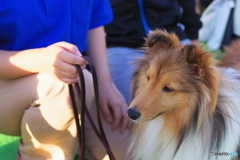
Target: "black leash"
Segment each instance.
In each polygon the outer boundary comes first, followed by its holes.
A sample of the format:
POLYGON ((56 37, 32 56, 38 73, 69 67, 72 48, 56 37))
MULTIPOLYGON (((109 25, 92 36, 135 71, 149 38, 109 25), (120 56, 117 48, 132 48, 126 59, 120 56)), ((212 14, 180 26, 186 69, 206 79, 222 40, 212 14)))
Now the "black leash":
POLYGON ((115 160, 115 158, 111 150, 105 134, 101 120, 100 114, 99 103, 98 83, 97 78, 97 74, 94 66, 92 61, 89 57, 85 56, 82 57, 88 62, 93 79, 94 92, 96 101, 97 109, 97 116, 99 131, 97 128, 92 119, 88 110, 86 106, 86 88, 84 79, 84 75, 80 66, 76 65, 80 80, 80 88, 78 83, 75 83, 74 86, 76 88, 79 99, 80 97, 81 105, 81 124, 80 126, 80 121, 78 115, 78 111, 74 96, 73 85, 70 84, 69 87, 70 96, 72 103, 74 113, 75 121, 76 119, 76 124, 78 135, 79 146, 81 150, 80 160, 84 160, 85 156, 86 145, 85 144, 85 133, 84 129, 85 125, 85 113, 95 133, 105 148, 109 156, 110 160, 115 160))

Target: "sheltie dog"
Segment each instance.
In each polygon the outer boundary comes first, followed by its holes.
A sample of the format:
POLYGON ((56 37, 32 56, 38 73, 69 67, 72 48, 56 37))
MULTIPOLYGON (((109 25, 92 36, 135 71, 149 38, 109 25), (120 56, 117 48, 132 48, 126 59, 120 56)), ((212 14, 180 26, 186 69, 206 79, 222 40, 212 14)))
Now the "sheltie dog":
POLYGON ((145 56, 136 61, 137 68, 133 74, 131 87, 132 95, 132 101, 129 106, 128 113, 129 118, 134 121, 131 131, 130 139, 129 152, 131 159, 136 160, 210 160, 214 159, 225 160, 240 160, 240 57, 240 40, 234 44, 235 49, 227 49, 230 53, 223 56, 223 59, 218 67, 213 55, 214 54, 210 54, 199 45, 192 44, 183 46, 180 43, 176 35, 162 30, 150 31, 143 51, 145 56))

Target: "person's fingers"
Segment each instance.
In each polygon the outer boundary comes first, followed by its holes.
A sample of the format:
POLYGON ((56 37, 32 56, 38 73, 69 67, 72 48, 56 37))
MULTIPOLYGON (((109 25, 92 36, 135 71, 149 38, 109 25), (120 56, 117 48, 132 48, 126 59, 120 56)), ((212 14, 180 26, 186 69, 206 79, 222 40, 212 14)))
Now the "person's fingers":
POLYGON ((82 55, 79 50, 78 47, 70 43, 62 41, 63 42, 60 42, 56 43, 56 45, 73 54, 78 56, 82 56, 82 55))
POLYGON ((59 78, 60 80, 68 84, 73 84, 79 81, 79 78, 78 77, 74 79, 63 78, 59 78))
POLYGON ((67 72, 60 70, 56 70, 55 73, 58 77, 59 78, 65 78, 72 79, 76 79, 78 76, 77 71, 75 74, 71 74, 67 72))
POLYGON ((38 68, 39 72, 45 72, 64 82, 69 84, 77 82, 79 78, 77 75, 77 70, 75 66, 76 64, 81 66, 82 69, 84 69, 87 63, 85 59, 80 56, 82 56, 78 49, 75 45, 65 42, 58 42, 40 50, 39 58, 41 63, 40 67, 38 68))
POLYGON ((59 59, 67 63, 72 64, 77 64, 81 66, 84 65, 88 64, 87 63, 85 59, 79 56, 72 54, 71 53, 66 51, 63 51, 61 52, 57 55, 59 59))
POLYGON ((112 106, 112 109, 114 117, 114 121, 112 126, 112 130, 115 130, 117 128, 121 121, 122 117, 121 109, 119 108, 121 108, 120 104, 115 104, 113 108, 112 106))
POLYGON ((127 115, 127 112, 128 111, 124 110, 122 112, 122 124, 120 129, 121 130, 119 131, 123 133, 128 126, 129 128, 130 121, 127 115))
POLYGON ((64 62, 60 60, 58 60, 53 63, 55 64, 53 64, 56 69, 57 70, 61 70, 59 71, 65 72, 69 74, 76 75, 77 74, 77 70, 75 66, 71 64, 64 62))
POLYGON ((74 45, 66 42, 59 42, 54 45, 56 45, 66 51, 67 53, 63 53, 62 51, 59 55, 59 59, 60 58, 64 61, 71 64, 77 64, 83 66, 81 65, 86 65, 87 63, 85 59, 81 57, 82 55, 78 49, 77 46, 74 45), (68 52, 70 54, 67 54, 68 52))
POLYGON ((100 108, 102 112, 104 117, 108 122, 112 122, 112 118, 111 111, 109 109, 108 105, 104 103, 103 103, 99 105, 101 105, 101 107, 100 108))

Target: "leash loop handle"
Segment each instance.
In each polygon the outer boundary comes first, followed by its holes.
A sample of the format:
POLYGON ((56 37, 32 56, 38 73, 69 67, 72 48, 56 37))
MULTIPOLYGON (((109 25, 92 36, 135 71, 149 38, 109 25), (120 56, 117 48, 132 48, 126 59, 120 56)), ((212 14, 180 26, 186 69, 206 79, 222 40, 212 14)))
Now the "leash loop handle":
POLYGON ((110 160, 116 160, 111 150, 105 134, 101 120, 101 118, 99 106, 100 106, 99 99, 98 85, 97 74, 94 66, 92 61, 89 57, 85 56, 82 56, 88 63, 91 73, 92 73, 94 90, 95 97, 97 109, 97 114, 98 126, 99 130, 98 130, 91 117, 86 105, 86 91, 84 77, 83 71, 79 65, 75 65, 80 79, 80 87, 78 83, 73 84, 75 85, 69 84, 69 91, 73 109, 74 115, 74 117, 76 121, 76 126, 78 134, 78 140, 79 146, 81 151, 80 160, 84 160, 85 156, 86 145, 85 144, 85 133, 84 129, 85 125, 85 114, 88 119, 95 133, 105 148, 109 156, 110 160), (73 86, 75 87, 78 95, 78 98, 80 98, 81 104, 81 126, 79 121, 78 112, 79 114, 75 100, 73 88, 73 86))

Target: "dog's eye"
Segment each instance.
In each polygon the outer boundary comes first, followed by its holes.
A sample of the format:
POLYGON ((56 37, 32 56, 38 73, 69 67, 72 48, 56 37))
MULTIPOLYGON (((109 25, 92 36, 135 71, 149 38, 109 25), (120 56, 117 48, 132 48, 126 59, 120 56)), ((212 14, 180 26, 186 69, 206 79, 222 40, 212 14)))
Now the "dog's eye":
POLYGON ((146 76, 148 82, 150 79, 150 77, 148 76, 146 76))
POLYGON ((163 86, 163 91, 166 92, 172 92, 174 90, 166 86, 164 88, 163 86))

